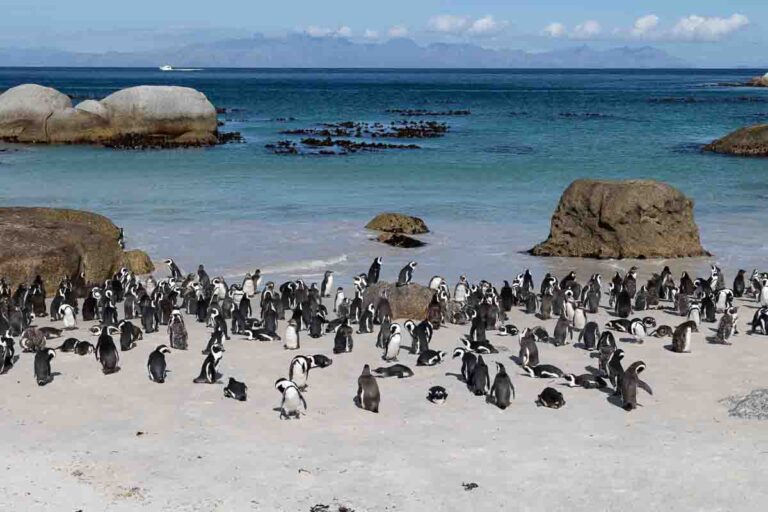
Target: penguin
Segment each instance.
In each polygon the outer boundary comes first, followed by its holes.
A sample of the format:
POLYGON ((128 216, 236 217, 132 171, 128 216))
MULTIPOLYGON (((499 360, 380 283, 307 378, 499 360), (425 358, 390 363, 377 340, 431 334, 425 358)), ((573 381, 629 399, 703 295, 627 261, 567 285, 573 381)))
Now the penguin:
POLYGON ((360 318, 359 322, 358 333, 361 334, 372 333, 373 331, 375 308, 373 303, 370 303, 365 310, 360 318))
POLYGON ((183 278, 181 271, 173 259, 168 258, 164 262, 168 267, 171 274, 171 278, 175 280, 182 280, 183 278))
POLYGON ((219 376, 217 372, 217 369, 225 350, 223 346, 219 343, 214 343, 210 348, 209 352, 204 361, 201 368, 200 375, 194 379, 193 383, 203 383, 212 384, 218 381, 219 376))
POLYGON ((370 267, 367 274, 367 284, 370 286, 378 283, 380 275, 381 267, 383 260, 381 257, 376 257, 370 267))
POLYGON ((559 378, 563 376, 564 372, 556 366, 548 364, 541 364, 534 366, 524 366, 523 369, 530 378, 559 378))
POLYGON ((565 400, 563 394, 551 387, 546 387, 538 396, 536 402, 535 402, 537 406, 541 406, 549 408, 558 409, 565 405, 565 400))
POLYGON ((702 299, 701 304, 701 308, 703 315, 702 321, 713 323, 716 321, 716 306, 713 298, 711 294, 706 294, 702 299))
POLYGON ((496 361, 497 372, 490 390, 489 398, 489 402, 492 403, 503 410, 507 408, 515 397, 515 389, 513 384, 502 363, 496 361))
POLYGON ((380 404, 380 392, 375 378, 371 374, 370 368, 367 363, 363 369, 361 374, 358 379, 358 388, 355 400, 357 407, 371 412, 378 413, 380 404))
POLYGON ((691 352, 691 332, 698 332, 698 327, 694 321, 686 321, 675 328, 672 337, 672 352, 687 353, 691 352))
POLYGON ((454 293, 453 298, 454 302, 461 304, 465 303, 470 293, 469 286, 466 276, 461 275, 458 282, 454 288, 454 293))
POLYGON ((433 403, 438 405, 443 404, 446 400, 448 396, 447 390, 441 386, 434 386, 428 389, 427 400, 433 403))
POLYGON ((123 320, 118 324, 117 328, 120 333, 120 347, 121 351, 127 351, 132 349, 136 347, 136 344, 133 338, 133 325, 128 321, 123 320))
POLYGON ((621 381, 623 377, 624 370, 621 362, 624 356, 624 351, 621 349, 617 349, 613 351, 607 365, 607 373, 614 391, 614 395, 619 395, 621 390, 621 381))
POLYGON ((307 383, 310 370, 312 367, 312 360, 310 356, 299 355, 294 357, 289 364, 289 380, 295 383, 300 390, 305 390, 308 385, 307 383))
POLYGON ((475 396, 486 396, 490 391, 490 380, 488 372, 488 368, 483 359, 482 355, 479 355, 469 380, 469 389, 475 396))
POLYGON ((256 287, 254 283, 253 277, 251 273, 246 273, 243 281, 241 285, 241 288, 247 299, 253 298, 256 294, 256 287))
POLYGON ((573 335, 573 330, 569 321, 565 316, 561 316, 558 320, 554 331, 552 341, 555 346, 562 346, 569 343, 569 336, 572 341, 573 335))
POLYGON ((607 382, 602 377, 591 374, 585 374, 577 376, 574 374, 565 374, 563 377, 569 387, 581 387, 587 389, 603 389, 607 387, 607 382))
POLYGON ((464 345, 466 349, 478 354, 494 354, 499 352, 491 343, 486 340, 482 341, 471 341, 466 338, 460 340, 464 345))
POLYGON ((344 291, 342 287, 337 287, 336 293, 334 301, 333 312, 336 313, 340 310, 341 306, 346 299, 345 298, 344 291))
POLYGON ((757 333, 759 328, 760 333, 764 335, 768 334, 768 307, 762 307, 757 309, 753 316, 753 319, 751 325, 752 328, 751 331, 752 334, 757 333))
POLYGON ((420 354, 417 360, 417 366, 435 366, 443 362, 446 355, 446 353, 442 351, 426 350, 420 354))
POLYGON ((390 334, 385 343, 382 358, 385 361, 396 361, 399 354, 401 343, 401 326, 395 323, 390 326, 390 334))
POLYGON ((388 367, 380 367, 371 371, 378 377, 388 378, 391 377, 397 377, 398 379, 402 379, 411 377, 415 374, 410 368, 404 365, 400 364, 395 364, 388 367))
POLYGON ((631 323, 632 321, 623 317, 622 319, 612 320, 606 323, 606 328, 614 330, 620 332, 630 332, 631 323))
POLYGON ((578 342, 581 343, 586 350, 595 350, 601 335, 598 324, 593 321, 586 323, 584 329, 579 333, 578 342))
POLYGON ((667 325, 660 325, 650 333, 650 335, 659 338, 665 337, 669 337, 673 335, 673 331, 671 327, 667 325))
POLYGON ((757 297, 757 301, 761 307, 768 307, 768 279, 762 279, 757 297))
POLYGON ((188 346, 188 334, 181 312, 176 308, 172 313, 167 327, 167 331, 171 348, 178 350, 187 350, 188 346))
POLYGON ((85 356, 95 352, 95 347, 90 343, 86 341, 78 341, 75 345, 73 351, 76 354, 80 356, 85 356))
POLYGON ((284 349, 289 350, 298 350, 300 347, 300 335, 297 326, 297 322, 291 318, 286 327, 284 338, 284 349))
POLYGON ((585 302, 587 312, 591 314, 597 314, 598 312, 601 299, 601 293, 599 289, 597 290, 590 289, 587 293, 585 302))
POLYGON ((582 331, 585 327, 587 323, 588 319, 586 311, 583 307, 579 307, 574 310, 573 314, 572 325, 575 330, 582 331))
POLYGON ((738 307, 729 307, 724 313, 720 320, 715 338, 716 342, 727 345, 731 344, 729 340, 731 339, 733 335, 738 333, 736 323, 738 319, 738 307))
POLYGON ((68 353, 73 352, 75 347, 79 341, 77 338, 67 338, 60 346, 56 348, 56 350, 64 353, 68 353))
MULTIPOLYGON (((534 293, 529 293, 525 300, 525 314, 536 314, 539 309, 538 299, 534 293)), ((549 317, 551 314, 551 301, 547 306, 547 311, 540 312, 540 315, 549 317)), ((545 294, 542 298, 542 303, 548 295, 545 294)))
POLYGON ((469 385, 471 376, 477 363, 477 356, 473 353, 465 348, 456 348, 453 353, 452 358, 461 357, 462 364, 461 371, 461 377, 464 383, 469 385))
POLYGON ((633 319, 631 323, 629 332, 633 335, 636 343, 643 344, 646 334, 646 328, 644 322, 640 319, 633 319))
POLYGON ((739 270, 734 280, 733 287, 733 292, 734 296, 739 298, 743 297, 746 289, 745 275, 746 271, 744 270, 739 270))
POLYGON ((418 263, 414 261, 411 261, 404 267, 400 270, 396 286, 401 287, 406 286, 411 283, 413 277, 413 273, 418 263))
POLYGON ((632 311, 632 298, 628 290, 622 287, 617 296, 615 312, 618 317, 623 318, 627 318, 631 315, 632 311))
POLYGON ((292 419, 290 418, 300 419, 301 409, 302 406, 306 415, 307 405, 306 401, 295 383, 287 379, 282 378, 277 380, 274 387, 282 394, 282 399, 280 407, 280 419, 292 419))
POLYGON ((716 310, 721 312, 733 307, 733 302, 735 295, 734 291, 726 288, 721 288, 715 295, 716 299, 715 302, 716 306, 716 310))
POLYGON ((120 332, 115 326, 104 326, 100 328, 97 326, 91 327, 91 333, 98 335, 97 343, 95 349, 95 356, 102 366, 102 371, 105 375, 114 373, 120 370, 119 363, 119 354, 112 336, 120 332))
POLYGON ((388 299, 388 292, 386 289, 382 289, 381 294, 378 301, 375 306, 374 321, 376 323, 383 323, 384 321, 391 322, 392 318, 392 312, 391 305, 388 299))
POLYGON ((322 280, 320 292, 321 298, 326 298, 331 297, 331 291, 333 284, 333 271, 329 270, 325 271, 323 280, 322 280))
POLYGON ((632 266, 625 276, 622 284, 624 289, 629 294, 630 299, 634 298, 636 294, 637 272, 637 268, 632 266))
POLYGON ((230 377, 227 385, 223 391, 225 397, 234 399, 240 401, 247 401, 247 386, 245 383, 238 381, 234 378, 230 377))
POLYGON ((167 375, 167 369, 165 357, 165 353, 170 355, 171 351, 166 345, 162 344, 149 354, 147 365, 149 380, 156 383, 164 383, 167 375))
POLYGON ((648 294, 645 286, 641 286, 637 292, 635 296, 634 311, 645 311, 648 307, 648 294))
POLYGON ((639 376, 646 368, 644 361, 638 361, 631 364, 623 374, 620 387, 624 410, 629 411, 636 409, 638 405, 637 400, 637 388, 640 387, 650 394, 653 394, 651 388, 644 382, 640 380, 639 376))
POLYGON ((615 338, 612 332, 608 331, 601 332, 600 338, 597 344, 596 348, 598 351, 605 347, 616 348, 616 343, 615 338))
POLYGON ((63 321, 64 328, 68 330, 72 330, 77 328, 77 324, 75 311, 74 307, 68 304, 62 304, 59 309, 59 314, 63 321))
POLYGON ((521 335, 519 342, 520 348, 518 358, 518 364, 521 366, 537 366, 539 363, 539 359, 538 348, 535 341, 535 336, 526 328, 521 335))
POLYGON ((336 332, 334 343, 334 348, 333 350, 334 354, 346 353, 347 352, 352 352, 353 346, 353 337, 352 339, 353 330, 346 319, 344 319, 336 332))
POLYGON ((55 356, 55 351, 50 348, 45 349, 35 353, 34 362, 34 375, 38 386, 44 386, 53 381, 53 376, 50 363, 55 356))

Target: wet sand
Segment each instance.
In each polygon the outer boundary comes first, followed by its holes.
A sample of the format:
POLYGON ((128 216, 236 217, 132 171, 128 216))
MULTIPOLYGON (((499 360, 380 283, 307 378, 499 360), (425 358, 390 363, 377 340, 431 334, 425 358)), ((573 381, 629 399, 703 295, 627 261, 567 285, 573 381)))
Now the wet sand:
MULTIPOLYGON (((191 349, 166 356, 171 374, 163 385, 147 380, 146 356, 160 343, 167 343, 166 331, 145 336, 135 349, 121 354, 121 372, 106 377, 94 357, 59 353, 52 363, 56 380, 43 388, 34 384, 32 354, 22 354, 14 368, 0 379, 1 503, 26 511, 245 510, 309 511, 315 504, 360 511, 411 510, 637 510, 762 510, 768 497, 764 480, 768 465, 768 423, 731 418, 722 399, 768 386, 764 365, 768 351, 768 336, 746 334, 756 303, 738 300, 740 333, 729 347, 706 342, 717 324, 704 324, 700 334, 693 334, 692 354, 675 354, 664 348, 671 340, 647 339, 643 345, 619 341, 626 353, 624 367, 639 359, 648 363, 642 378, 653 387, 654 396, 638 391, 641 408, 628 413, 609 400, 610 392, 563 387, 562 381, 528 378, 509 357, 518 354, 518 338, 488 334, 500 354, 485 356, 493 380, 496 360, 504 363, 518 392, 515 402, 504 412, 471 394, 453 374, 460 374, 460 361, 449 358, 469 327, 449 326, 436 330, 431 347, 450 353, 447 361, 433 368, 416 367, 416 357, 402 350, 398 361, 413 368, 415 376, 406 380, 379 379, 382 399, 379 415, 357 409, 352 401, 363 364, 384 365, 373 334, 356 336, 352 354, 332 355, 333 334, 314 341, 303 331, 300 351, 285 351, 280 343, 249 342, 236 335, 226 344, 220 385, 195 384, 209 331, 186 316, 191 349), (309 410, 300 420, 279 420, 280 394, 272 387, 278 377, 287 377, 289 360, 297 354, 331 355, 335 363, 327 369, 312 369, 306 394, 309 410), (535 406, 534 400, 546 385, 563 392, 567 405, 558 411, 535 406), (222 390, 230 375, 247 383, 250 397, 243 403, 224 398, 222 390), (433 405, 424 398, 429 386, 444 385, 450 394, 445 405, 433 405), (462 485, 478 484, 470 491, 462 485)), ((540 345, 540 360, 577 374, 598 363, 586 351, 571 346, 540 345)), ((542 321, 514 309, 509 320, 520 328, 543 324, 551 334, 556 320, 542 321)), ((684 319, 664 311, 650 311, 660 324, 677 325, 684 319)), ((47 344, 57 346, 69 335, 95 342, 82 321, 77 330, 47 344)), ((612 317, 602 308, 597 320, 602 325, 612 317)))

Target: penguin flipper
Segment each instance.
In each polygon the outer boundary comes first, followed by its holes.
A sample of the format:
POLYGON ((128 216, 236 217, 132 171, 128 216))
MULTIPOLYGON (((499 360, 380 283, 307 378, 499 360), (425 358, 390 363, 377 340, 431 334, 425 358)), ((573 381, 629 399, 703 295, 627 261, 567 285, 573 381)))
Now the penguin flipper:
POLYGON ((638 379, 638 384, 637 382, 638 387, 639 387, 645 391, 650 395, 654 395, 652 389, 645 381, 638 379))

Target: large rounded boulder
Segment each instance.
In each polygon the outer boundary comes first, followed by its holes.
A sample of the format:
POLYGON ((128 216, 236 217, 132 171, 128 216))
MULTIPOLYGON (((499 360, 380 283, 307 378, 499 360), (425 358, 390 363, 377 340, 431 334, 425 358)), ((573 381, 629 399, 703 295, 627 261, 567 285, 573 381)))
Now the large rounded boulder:
POLYGON ((759 125, 740 129, 732 133, 705 146, 705 151, 740 156, 768 156, 768 125, 759 125))
MULTIPOLYGON (((119 245, 120 230, 106 217, 88 212, 64 209, 11 207, 13 208, 0 208, 0 275, 15 285, 22 283, 31 283, 38 274, 42 277, 48 290, 54 290, 64 276, 75 278, 84 272, 86 282, 103 282, 126 264, 149 258, 139 257, 134 251, 127 255, 119 245)), ((146 266, 135 271, 146 271, 146 266)))
POLYGON ((614 181, 578 180, 572 183, 562 195, 552 218, 550 234, 547 240, 532 249, 531 254, 541 256, 581 257, 605 259, 640 258, 673 258, 703 256, 710 255, 701 246, 698 228, 694 222, 693 201, 668 184, 647 180, 614 181))
POLYGON ((72 106, 70 98, 64 94, 54 89, 34 84, 24 84, 7 90, 0 95, 0 139, 13 140, 26 143, 47 142, 48 138, 46 126, 48 120, 55 112, 70 108, 72 106))
POLYGON ((428 306, 434 295, 435 291, 427 287, 413 283, 408 285, 399 287, 392 283, 384 282, 380 282, 370 286, 364 291, 363 298, 363 307, 366 308, 368 304, 372 303, 377 304, 384 290, 388 292, 388 299, 392 309, 393 319, 410 319, 421 320, 425 318, 428 306))
POLYGON ((373 218, 365 227, 368 229, 392 233, 412 235, 428 233, 429 230, 425 222, 420 218, 408 215, 397 213, 382 213, 373 218))

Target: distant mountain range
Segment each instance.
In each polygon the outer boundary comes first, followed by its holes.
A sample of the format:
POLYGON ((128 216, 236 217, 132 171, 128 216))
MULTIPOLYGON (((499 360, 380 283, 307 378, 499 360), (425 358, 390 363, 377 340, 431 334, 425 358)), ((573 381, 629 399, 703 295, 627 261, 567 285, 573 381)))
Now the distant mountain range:
POLYGON ((690 67, 688 63, 656 48, 647 47, 598 50, 585 46, 545 52, 530 52, 507 49, 489 49, 471 44, 456 44, 436 43, 422 46, 410 39, 401 38, 379 43, 358 43, 342 38, 320 38, 297 34, 270 39, 259 34, 249 38, 223 40, 218 42, 193 44, 163 51, 139 52, 78 53, 45 48, 25 49, 9 48, 0 50, 0 66, 122 67, 152 67, 168 64, 178 67, 367 68, 655 68, 690 67))

